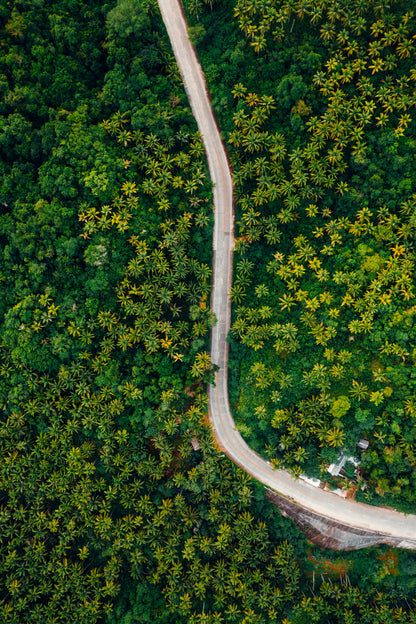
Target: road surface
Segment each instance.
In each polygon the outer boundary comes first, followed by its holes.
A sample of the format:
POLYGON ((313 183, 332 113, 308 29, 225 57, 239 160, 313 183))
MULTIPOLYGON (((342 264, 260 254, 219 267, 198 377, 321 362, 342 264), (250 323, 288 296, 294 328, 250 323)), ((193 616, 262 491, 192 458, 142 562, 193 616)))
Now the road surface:
POLYGON ((209 394, 210 417, 217 442, 231 460, 263 484, 316 513, 347 525, 395 538, 399 547, 416 549, 416 515, 408 515, 343 499, 335 495, 293 478, 284 470, 273 470, 266 461, 250 449, 236 429, 229 407, 227 380, 227 368, 228 348, 226 337, 230 327, 231 307, 228 294, 231 287, 234 237, 232 180, 226 154, 211 108, 204 77, 194 50, 187 37, 187 27, 179 0, 158 0, 161 12, 182 77, 188 97, 204 143, 211 177, 214 184, 215 223, 213 238, 213 283, 211 306, 218 320, 212 331, 211 357, 213 362, 219 366, 215 387, 210 385, 209 394))

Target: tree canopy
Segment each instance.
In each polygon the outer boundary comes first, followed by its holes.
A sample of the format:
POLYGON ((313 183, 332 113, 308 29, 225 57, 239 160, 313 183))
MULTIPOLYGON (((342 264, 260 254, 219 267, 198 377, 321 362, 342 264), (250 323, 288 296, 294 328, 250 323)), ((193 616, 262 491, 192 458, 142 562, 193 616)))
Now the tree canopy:
MULTIPOLYGON (((386 548, 353 554, 341 566, 335 554, 309 547, 300 531, 265 499, 264 489, 222 455, 215 445, 208 421, 206 385, 215 371, 209 356, 209 332, 215 320, 208 303, 211 284, 212 190, 202 145, 155 1, 98 3, 94 0, 6 2, 0 8, 0 230, 2 259, 0 272, 0 620, 6 623, 168 624, 234 622, 302 622, 308 619, 358 622, 412 622, 416 568, 413 553, 396 553, 386 548)), ((375 279, 390 270, 389 289, 406 287, 409 236, 397 234, 402 222, 391 221, 392 206, 382 217, 366 213, 361 252, 352 270, 362 273, 361 292, 370 292, 375 279), (399 248, 384 255, 374 231, 389 239, 397 235, 399 248)), ((257 175, 269 175, 268 147, 281 161, 280 140, 268 145, 268 115, 277 110, 272 96, 260 95, 240 100, 240 119, 252 127, 242 150, 259 158, 249 178, 254 193, 257 175)), ((358 401, 357 422, 368 420, 368 389, 358 384, 354 396, 346 390, 331 402, 332 417, 344 423, 358 401)), ((296 109, 300 118, 310 104, 301 79, 282 81, 281 93, 306 99, 296 109)), ((376 386, 387 403, 399 383, 374 366, 376 386)), ((240 69, 251 45, 243 38, 227 56, 240 69)), ((212 19, 224 4, 193 2, 192 11, 212 19)), ((254 231, 262 219, 260 202, 240 220, 254 231)), ((274 284, 253 283, 255 302, 274 295, 274 284)), ((412 170, 400 147, 389 136, 385 139, 395 153, 397 167, 412 170)), ((280 225, 268 220, 264 230, 273 245, 280 241, 280 225)), ((241 257, 238 271, 250 281, 255 257, 241 257)), ((400 361, 395 375, 404 374, 411 355, 385 354, 400 361)), ((294 343, 299 337, 285 320, 283 339, 294 343)), ((248 287, 237 276, 234 294, 244 300, 248 287)), ((260 328, 270 317, 262 301, 262 316, 248 321, 260 328)), ((270 362, 257 362, 256 376, 269 375, 270 362)), ((303 247, 319 247, 309 229, 303 247)), ((356 238, 346 225, 340 232, 347 242, 356 238)), ((405 463, 409 449, 401 445, 390 454, 401 453, 405 463)), ((223 107, 234 98, 227 93, 217 101, 223 107)), ((242 229, 240 248, 251 244, 242 229)), ((394 343, 405 346, 407 338, 394 335, 394 343)), ((408 188, 400 190, 404 211, 408 188)), ((317 62, 313 52, 308 61, 312 71, 317 62)), ((397 320, 391 332, 411 330, 404 329, 397 320)), ((237 92, 247 96, 237 79, 237 92)), ((194 33, 203 42, 203 29, 194 33)))

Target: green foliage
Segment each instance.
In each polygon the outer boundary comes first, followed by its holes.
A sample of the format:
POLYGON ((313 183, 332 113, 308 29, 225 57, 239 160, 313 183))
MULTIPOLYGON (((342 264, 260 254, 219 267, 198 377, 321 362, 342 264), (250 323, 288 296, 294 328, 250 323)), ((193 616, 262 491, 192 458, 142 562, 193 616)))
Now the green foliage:
MULTIPOLYGON (((370 451, 362 454, 362 482, 381 494, 394 497, 394 506, 414 501, 415 434, 408 418, 413 412, 412 322, 415 303, 414 276, 414 243, 415 175, 410 164, 414 158, 414 50, 410 44, 416 24, 404 1, 395 3, 385 14, 372 2, 364 8, 342 1, 336 11, 330 3, 267 3, 239 1, 228 4, 228 18, 218 12, 219 34, 214 33, 209 13, 202 21, 215 48, 217 63, 226 55, 217 42, 226 35, 237 46, 229 24, 232 13, 240 31, 239 39, 252 48, 237 80, 229 87, 226 75, 208 76, 214 92, 233 93, 235 104, 230 113, 219 112, 221 123, 228 128, 236 196, 236 266, 231 296, 234 305, 231 356, 238 364, 229 366, 236 381, 229 380, 237 425, 257 451, 266 454, 274 463, 321 476, 343 445, 353 454, 360 436, 370 440, 370 451), (256 267, 255 277, 242 267, 245 262, 256 267), (397 445, 401 450, 395 454, 390 447, 397 445)), ((211 48, 206 54, 201 43, 208 70, 214 54, 211 48)))
POLYGON ((122 39, 132 36, 140 38, 149 38, 151 25, 147 13, 145 6, 137 0, 118 0, 117 4, 107 15, 106 24, 110 37, 116 35, 122 39))
MULTIPOLYGON (((207 421, 206 385, 215 372, 209 358, 208 332, 216 320, 209 308, 212 219, 212 194, 203 150, 154 1, 109 3, 48 1, 0 7, 2 20, 0 64, 0 232, 2 247, 0 282, 0 620, 6 624, 67 622, 98 623, 267 622, 309 617, 309 604, 321 618, 338 602, 348 617, 348 607, 368 618, 403 607, 402 621, 410 622, 407 603, 393 602, 384 591, 392 579, 388 561, 374 562, 365 580, 377 586, 377 595, 335 586, 312 591, 305 564, 306 544, 298 529, 265 500, 264 490, 217 451, 207 421)), ((263 268, 253 281, 263 255, 262 236, 271 248, 284 243, 281 228, 297 210, 295 192, 283 187, 282 197, 289 197, 276 223, 272 212, 263 215, 263 187, 282 164, 288 149, 266 116, 279 113, 273 97, 248 92, 237 80, 245 60, 260 52, 233 33, 222 41, 222 62, 210 67, 242 96, 237 140, 255 163, 246 167, 247 197, 260 185, 252 207, 241 214, 240 249, 254 249, 252 258, 240 258, 236 283, 245 307, 232 332, 252 345, 268 344, 262 326, 274 325, 273 352, 290 361, 304 337, 290 317, 275 321, 275 276, 263 268)), ((410 302, 392 312, 391 341, 370 368, 374 381, 356 381, 334 393, 332 399, 346 396, 357 423, 370 422, 368 402, 379 406, 389 436, 383 457, 404 489, 410 447, 399 423, 404 413, 413 418, 414 403, 399 389, 412 380, 402 353, 412 336, 410 302), (397 398, 392 422, 383 414, 397 398)), ((296 437, 296 418, 289 405, 281 403, 287 389, 296 389, 298 375, 263 359, 260 347, 254 361, 247 358, 237 372, 250 377, 252 385, 244 383, 241 405, 248 411, 250 393, 262 399, 255 412, 266 433, 270 394, 276 431, 286 421, 296 437)), ((383 271, 396 269, 406 284, 408 239, 389 208, 360 240, 366 247, 352 269, 368 289, 383 271), (400 247, 385 256, 380 241, 400 247)), ((306 121, 315 99, 300 85, 318 66, 321 54, 311 48, 297 59, 289 92, 293 124, 306 121)), ((373 150, 389 150, 397 171, 409 170, 411 164, 396 145, 396 135, 377 136, 373 150)), ((324 418, 331 404, 321 392, 300 412, 301 418, 324 418)), ((402 577, 397 587, 408 596, 415 584, 411 554, 399 561, 402 577)), ((226 3, 189 2, 192 15, 207 14, 215 25, 215 11, 227 11, 226 3)), ((297 306, 283 277, 278 295, 284 310, 297 306)), ((317 246, 309 229, 293 254, 308 253, 317 246)), ((335 449, 344 432, 333 426, 322 431, 335 449)), ((212 40, 209 24, 194 31, 200 34, 198 44, 212 40)), ((309 258, 298 258, 288 266, 302 275, 309 258)), ((367 164, 359 181, 385 174, 367 164)), ((300 444, 294 449, 298 463, 310 461, 300 444)), ((325 371, 317 368, 311 378, 319 386, 325 381, 325 371)), ((233 99, 224 92, 217 103, 225 111, 233 99)), ((413 228, 413 205, 402 204, 408 215, 413 228)), ((347 349, 335 356, 348 365, 347 349)), ((409 183, 400 185, 401 194, 409 193, 409 183)), ((399 276, 394 274, 389 285, 394 290, 399 276)), ((390 488, 384 477, 379 487, 390 488)), ((224 23, 231 34, 231 19, 224 23)))
POLYGON ((347 413, 350 408, 351 404, 349 400, 345 395, 342 395, 333 400, 330 410, 334 418, 339 419, 347 413))
POLYGON ((198 24, 198 25, 190 27, 188 30, 188 35, 189 39, 193 45, 195 45, 203 40, 203 39, 206 34, 205 28, 202 25, 198 24))
MULTIPOLYGON (((3 249, 0 343, 2 380, 0 390, 2 443, 0 480, 2 588, 0 619, 5 622, 29 621, 47 623, 63 617, 75 622, 101 622, 119 592, 121 574, 138 575, 152 571, 152 556, 139 534, 145 512, 139 508, 151 497, 149 522, 163 492, 166 498, 179 492, 171 476, 192 469, 195 462, 191 441, 196 434, 202 448, 211 448, 204 419, 206 399, 200 385, 209 363, 205 362, 201 375, 186 373, 205 356, 207 333, 213 319, 206 302, 209 287, 210 187, 194 122, 175 77, 168 78, 172 61, 164 40, 152 35, 151 12, 144 4, 122 4, 108 14, 108 37, 103 24, 109 7, 60 4, 10 17, 0 60, 4 73, 0 126, 0 147, 2 151, 1 230, 3 249), (156 64, 160 71, 153 91, 138 88, 148 85, 156 64), (54 90, 58 67, 61 71, 59 92, 54 90), (141 53, 147 39, 154 47, 141 53), (124 53, 130 61, 117 66, 124 53), (198 208, 197 227, 190 227, 198 208), (45 17, 53 29, 42 29, 45 17), (82 61, 89 50, 91 54, 84 66, 82 61)), ((159 604, 166 604, 159 591, 159 604)))

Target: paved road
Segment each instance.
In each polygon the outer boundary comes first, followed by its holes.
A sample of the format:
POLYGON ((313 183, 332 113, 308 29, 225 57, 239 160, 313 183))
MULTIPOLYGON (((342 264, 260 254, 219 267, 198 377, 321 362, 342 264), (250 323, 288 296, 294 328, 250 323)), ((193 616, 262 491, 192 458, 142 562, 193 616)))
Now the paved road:
POLYGON ((303 506, 321 515, 353 527, 380 533, 396 538, 398 546, 416 549, 416 516, 403 514, 342 499, 335 495, 294 479, 285 471, 272 469, 268 463, 248 447, 235 427, 229 407, 227 381, 227 369, 228 347, 225 340, 230 327, 231 310, 228 294, 230 290, 232 277, 233 231, 233 214, 232 181, 225 151, 211 110, 204 77, 194 50, 189 42, 181 6, 178 0, 158 0, 160 8, 182 76, 187 94, 205 146, 211 177, 215 185, 214 190, 215 220, 213 241, 214 253, 211 306, 218 320, 212 332, 211 358, 219 367, 215 387, 210 386, 209 394, 210 416, 217 442, 231 460, 266 486, 294 500, 303 506))

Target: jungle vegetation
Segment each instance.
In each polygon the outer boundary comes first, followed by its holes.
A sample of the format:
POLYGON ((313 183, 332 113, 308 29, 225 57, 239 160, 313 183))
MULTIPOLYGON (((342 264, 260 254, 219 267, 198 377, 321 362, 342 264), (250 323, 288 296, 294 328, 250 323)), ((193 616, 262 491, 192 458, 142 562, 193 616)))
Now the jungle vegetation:
POLYGON ((288 468, 296 475, 304 472, 331 481, 326 469, 342 450, 357 457, 361 465, 354 484, 361 499, 378 504, 384 501, 411 512, 416 500, 416 452, 415 247, 416 204, 415 145, 416 16, 409 2, 313 1, 240 0, 215 6, 202 15, 200 2, 187 2, 190 19, 200 26, 196 39, 221 125, 225 127, 234 173, 236 205, 236 252, 232 292, 233 322, 231 333, 230 386, 235 417, 250 445, 270 459, 273 465, 288 468), (361 437, 371 442, 368 449, 360 454, 356 446, 361 437))
POLYGON ((155 0, 121 0, 102 4, 92 0, 8 0, 0 5, 0 233, 1 241, 0 292, 0 620, 6 624, 90 624, 301 623, 312 618, 317 622, 414 622, 415 555, 383 548, 341 556, 309 546, 295 526, 266 501, 263 488, 225 458, 215 446, 207 419, 206 385, 214 373, 209 357, 209 329, 215 321, 209 307, 212 219, 212 193, 203 150, 155 0))

